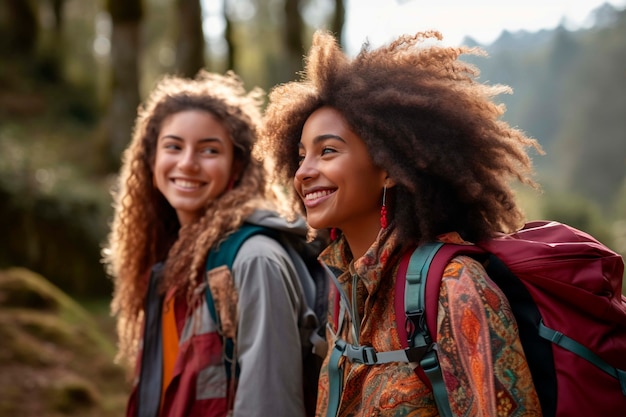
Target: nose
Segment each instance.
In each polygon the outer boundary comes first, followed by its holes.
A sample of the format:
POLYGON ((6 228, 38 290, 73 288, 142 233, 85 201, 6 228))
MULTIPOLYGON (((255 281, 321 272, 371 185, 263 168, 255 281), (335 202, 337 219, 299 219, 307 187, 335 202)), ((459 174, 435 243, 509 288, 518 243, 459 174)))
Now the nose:
POLYGON ((317 167, 314 161, 310 158, 305 157, 301 162, 299 167, 296 171, 294 177, 295 180, 301 182, 305 182, 316 177, 318 173, 317 167))
POLYGON ((181 154, 178 162, 178 166, 180 170, 187 171, 192 171, 196 170, 199 166, 197 161, 195 152, 191 149, 187 149, 186 151, 181 154))

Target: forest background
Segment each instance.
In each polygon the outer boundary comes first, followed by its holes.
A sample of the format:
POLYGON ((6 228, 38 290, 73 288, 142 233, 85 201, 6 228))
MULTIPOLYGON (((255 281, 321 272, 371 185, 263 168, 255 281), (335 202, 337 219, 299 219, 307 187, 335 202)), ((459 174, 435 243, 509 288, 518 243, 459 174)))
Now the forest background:
MULTIPOLYGON (((137 106, 160 76, 170 72, 192 77, 200 68, 222 73, 231 68, 241 75, 248 87, 259 86, 269 91, 274 85, 295 79, 315 28, 323 27, 337 33, 340 41, 346 15, 343 0, 222 0, 219 13, 203 11, 200 0, 1 0, 0 5, 0 237, 0 397, 0 415, 37 416, 120 416, 129 384, 113 360, 115 342, 108 310, 112 286, 99 259, 112 214, 110 190, 114 185, 122 151, 129 141, 137 106)), ((533 156, 542 192, 520 189, 518 193, 530 219, 555 219, 587 231, 621 254, 626 255, 626 11, 606 4, 593 11, 593 26, 571 32, 564 27, 536 32, 504 32, 493 44, 479 45, 469 37, 462 43, 484 47, 490 57, 471 59, 481 71, 481 81, 511 85, 515 94, 498 98, 509 108, 503 119, 539 140, 547 154, 533 156)))

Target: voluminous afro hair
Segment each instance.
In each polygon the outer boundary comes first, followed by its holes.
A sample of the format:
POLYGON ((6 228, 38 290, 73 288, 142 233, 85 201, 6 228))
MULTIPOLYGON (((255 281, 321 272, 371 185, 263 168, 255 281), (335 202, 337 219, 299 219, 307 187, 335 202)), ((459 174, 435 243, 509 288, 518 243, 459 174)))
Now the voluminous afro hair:
MULTIPOLYGON (((340 112, 352 129, 365 143, 374 164, 385 169, 397 184, 388 193, 391 219, 395 222, 406 244, 434 239, 444 232, 457 231, 467 240, 476 241, 499 232, 517 229, 525 218, 516 204, 509 180, 514 179, 534 187, 538 186, 532 179, 532 163, 526 151, 530 147, 542 153, 537 142, 499 119, 506 109, 490 100, 496 95, 511 91, 505 85, 490 86, 477 82, 478 69, 458 59, 462 54, 482 54, 482 50, 465 47, 447 47, 440 44, 441 35, 435 31, 402 36, 386 46, 371 50, 367 43, 353 60, 342 53, 333 35, 319 30, 314 36, 301 80, 277 86, 271 91, 264 124, 264 150, 275 159, 277 176, 292 179, 298 167, 298 146, 305 121, 318 107, 329 106, 340 112)), ((293 190, 291 195, 293 207, 303 210, 293 190)), ((290 182, 286 188, 294 190, 290 182)))
POLYGON ((205 256, 208 250, 241 224, 245 218, 257 208, 273 209, 277 207, 267 186, 265 169, 254 150, 258 136, 264 92, 257 88, 247 93, 241 80, 232 72, 222 75, 201 71, 194 80, 169 75, 160 80, 138 112, 132 140, 123 156, 123 162, 114 196, 115 213, 107 246, 104 250, 104 261, 116 287, 111 309, 118 319, 118 335, 120 343, 120 357, 129 359, 131 364, 136 352, 149 271, 156 262, 166 262, 161 291, 173 289, 190 297, 203 269, 205 256), (205 213, 197 222, 181 227, 175 211, 153 183, 153 165, 155 160, 157 140, 163 121, 169 116, 186 110, 201 110, 212 114, 224 124, 234 144, 234 159, 240 172, 232 188, 214 200, 207 202, 205 213))

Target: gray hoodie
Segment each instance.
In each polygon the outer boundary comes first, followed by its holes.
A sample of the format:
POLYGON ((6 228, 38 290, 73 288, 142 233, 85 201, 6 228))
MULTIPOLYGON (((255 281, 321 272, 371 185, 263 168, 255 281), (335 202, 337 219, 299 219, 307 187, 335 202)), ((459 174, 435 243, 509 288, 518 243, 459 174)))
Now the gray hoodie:
MULTIPOLYGON (((254 235, 244 242, 234 260, 232 273, 238 294, 238 327, 237 344, 240 372, 234 407, 234 417, 268 416, 277 417, 297 417, 305 415, 303 402, 302 377, 301 326, 308 321, 316 320, 313 311, 307 306, 304 289, 297 275, 297 269, 282 245, 274 239, 264 235, 254 235)), ((302 218, 292 224, 271 211, 257 210, 245 221, 303 237, 307 234, 306 223, 302 218)))

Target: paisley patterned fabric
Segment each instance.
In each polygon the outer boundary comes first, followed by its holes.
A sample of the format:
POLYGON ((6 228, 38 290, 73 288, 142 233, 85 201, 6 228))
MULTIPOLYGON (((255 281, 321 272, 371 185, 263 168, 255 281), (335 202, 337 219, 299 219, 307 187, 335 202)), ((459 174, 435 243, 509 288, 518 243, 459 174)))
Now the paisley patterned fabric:
MULTIPOLYGON (((446 268, 440 289, 437 324, 437 340, 440 360, 453 414, 457 416, 541 416, 541 410, 531 377, 518 336, 516 324, 506 298, 488 277, 480 264, 468 257, 457 257, 446 268)), ((355 301, 360 323, 357 341, 353 338, 349 316, 339 317, 336 289, 331 290, 328 337, 332 347, 336 331, 348 343, 372 346, 379 352, 402 349, 397 329, 394 307, 395 277, 402 250, 392 226, 381 231, 377 240, 362 258, 353 260, 346 242, 342 237, 323 252, 320 258, 330 267, 344 271, 338 279, 346 295, 355 301)), ((390 363, 371 366, 351 363, 342 358, 343 376, 343 389, 338 416, 413 416, 425 417, 439 415, 430 389, 414 372, 415 364, 403 363, 390 363)), ((317 411, 317 417, 326 417, 328 398, 328 360, 327 356, 320 375, 317 411)))

